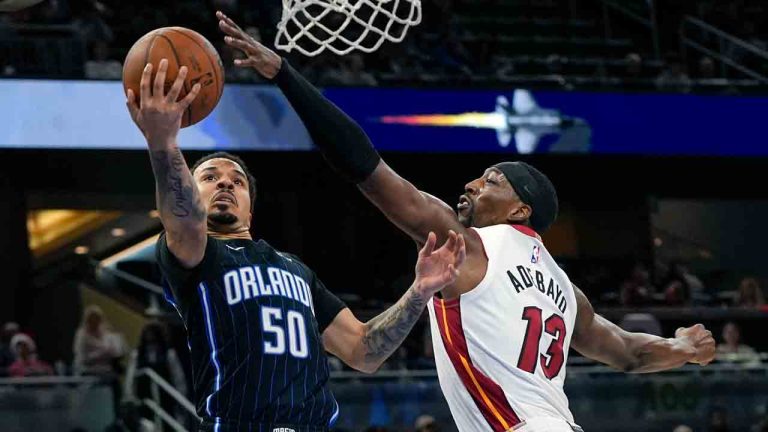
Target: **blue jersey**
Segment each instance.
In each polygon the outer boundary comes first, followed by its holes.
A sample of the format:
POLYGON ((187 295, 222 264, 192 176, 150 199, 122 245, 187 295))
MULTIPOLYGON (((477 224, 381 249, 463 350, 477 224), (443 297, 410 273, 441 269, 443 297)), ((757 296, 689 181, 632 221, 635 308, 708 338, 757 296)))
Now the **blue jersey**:
POLYGON ((296 257, 277 251, 264 241, 236 239, 222 240, 208 237, 204 258, 196 268, 188 270, 183 267, 169 250, 163 233, 158 242, 157 259, 167 283, 166 296, 179 312, 186 327, 191 355, 195 401, 198 414, 203 420, 202 430, 223 431, 271 431, 281 425, 306 426, 307 431, 327 431, 338 415, 338 405, 328 387, 329 370, 321 336, 322 332, 345 306, 339 299, 328 291, 314 273, 296 257))

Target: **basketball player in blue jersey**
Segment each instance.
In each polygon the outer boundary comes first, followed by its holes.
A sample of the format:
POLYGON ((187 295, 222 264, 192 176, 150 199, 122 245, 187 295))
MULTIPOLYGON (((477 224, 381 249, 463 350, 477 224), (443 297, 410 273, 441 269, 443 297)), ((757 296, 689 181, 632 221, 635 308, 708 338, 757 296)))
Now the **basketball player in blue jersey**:
POLYGON ((440 239, 452 238, 454 231, 465 235, 467 256, 460 276, 428 304, 439 381, 460 432, 492 431, 549 432, 580 431, 569 409, 563 385, 570 346, 587 357, 625 372, 645 373, 673 369, 688 363, 706 365, 714 359, 715 343, 711 333, 700 324, 677 330, 674 338, 625 331, 594 312, 589 300, 569 279, 547 251, 539 235, 554 222, 559 208, 555 188, 544 174, 524 162, 503 162, 487 168, 482 176, 467 183, 455 212, 444 202, 420 190, 399 175, 383 161, 360 126, 343 113, 275 53, 258 43, 221 12, 217 16, 227 44, 242 51, 247 57, 235 61, 235 65, 252 68, 280 86, 329 164, 357 187, 392 222, 419 244, 429 243, 435 232, 440 239))
POLYGON ((147 64, 140 83, 140 107, 130 89, 126 98, 129 112, 146 139, 156 182, 157 205, 165 231, 157 243, 157 259, 170 288, 167 298, 178 310, 187 329, 192 361, 194 390, 201 431, 304 432, 327 431, 339 415, 339 407, 327 386, 329 374, 325 350, 330 352, 352 367, 366 373, 375 371, 403 341, 436 291, 456 280, 465 252, 463 236, 451 234, 443 246, 435 251, 436 237, 431 235, 419 255, 414 283, 395 305, 366 323, 361 323, 338 298, 326 289, 316 274, 295 256, 279 252, 262 240, 254 242, 250 233, 253 203, 257 195, 254 179, 241 159, 223 152, 205 156, 189 170, 178 147, 177 136, 184 111, 200 90, 196 84, 187 96, 177 102, 187 71, 183 67, 167 94, 164 90, 168 62, 160 61, 154 83, 150 82, 153 65, 147 64))

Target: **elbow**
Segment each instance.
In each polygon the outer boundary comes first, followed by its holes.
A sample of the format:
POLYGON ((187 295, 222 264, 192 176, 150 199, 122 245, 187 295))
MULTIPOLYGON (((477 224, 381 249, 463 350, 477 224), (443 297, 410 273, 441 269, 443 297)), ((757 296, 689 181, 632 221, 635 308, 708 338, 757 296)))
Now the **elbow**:
POLYGON ((373 374, 377 372, 380 368, 382 364, 381 362, 369 362, 363 360, 356 363, 350 366, 354 369, 362 373, 367 374, 373 374))
POLYGON ((362 372, 362 373, 370 375, 375 373, 379 370, 380 366, 379 364, 374 364, 376 365, 365 365, 359 368, 358 367, 358 371, 362 372))
POLYGON ((642 362, 638 359, 632 359, 616 367, 618 370, 624 373, 638 373, 642 371, 642 362))

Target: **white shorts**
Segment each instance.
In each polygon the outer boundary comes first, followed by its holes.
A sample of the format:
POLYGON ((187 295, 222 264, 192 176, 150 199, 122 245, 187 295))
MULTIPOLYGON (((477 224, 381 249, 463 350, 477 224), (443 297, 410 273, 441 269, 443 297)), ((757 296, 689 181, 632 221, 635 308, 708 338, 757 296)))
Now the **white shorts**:
POLYGON ((529 418, 524 420, 524 423, 512 429, 513 432, 584 432, 578 425, 566 421, 562 419, 547 417, 538 417, 536 418, 529 418))

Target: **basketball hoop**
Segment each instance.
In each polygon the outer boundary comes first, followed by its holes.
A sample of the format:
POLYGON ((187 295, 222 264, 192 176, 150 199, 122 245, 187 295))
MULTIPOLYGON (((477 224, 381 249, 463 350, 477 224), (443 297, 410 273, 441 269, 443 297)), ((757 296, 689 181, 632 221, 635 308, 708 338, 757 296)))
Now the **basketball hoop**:
POLYGON ((290 53, 294 49, 307 56, 314 56, 327 49, 338 55, 344 55, 356 49, 368 53, 377 50, 384 41, 402 42, 409 28, 419 24, 421 20, 421 0, 283 0, 283 13, 279 23, 275 46, 290 53))

